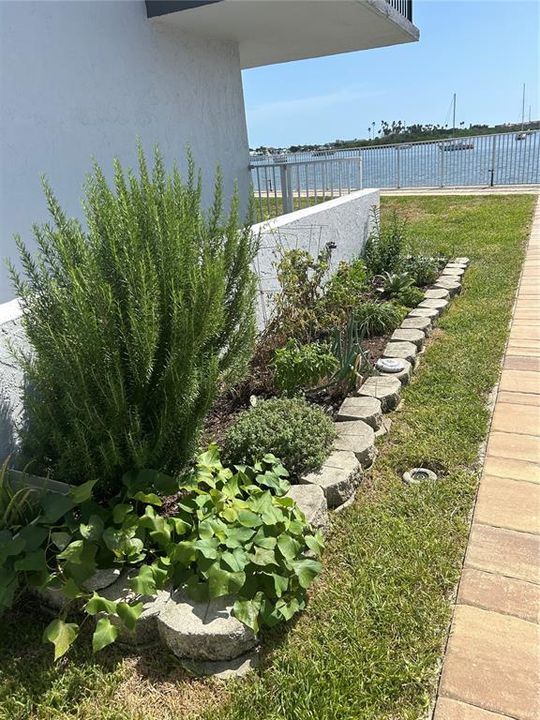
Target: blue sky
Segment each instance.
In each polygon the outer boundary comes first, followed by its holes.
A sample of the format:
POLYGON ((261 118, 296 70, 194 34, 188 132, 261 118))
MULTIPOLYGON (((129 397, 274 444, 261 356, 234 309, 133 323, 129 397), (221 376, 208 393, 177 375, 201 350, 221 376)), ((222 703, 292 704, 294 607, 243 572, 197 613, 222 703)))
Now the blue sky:
POLYGON ((419 42, 404 45, 282 64, 244 71, 243 75, 250 145, 287 146, 295 144, 328 142, 338 138, 368 137, 368 124, 375 120, 378 129, 381 120, 430 123, 452 122, 449 110, 453 91, 457 93, 457 123, 495 123, 521 120, 522 83, 526 83, 526 116, 530 105, 533 119, 539 119, 540 15, 540 0, 414 0, 414 21, 421 33, 419 42))

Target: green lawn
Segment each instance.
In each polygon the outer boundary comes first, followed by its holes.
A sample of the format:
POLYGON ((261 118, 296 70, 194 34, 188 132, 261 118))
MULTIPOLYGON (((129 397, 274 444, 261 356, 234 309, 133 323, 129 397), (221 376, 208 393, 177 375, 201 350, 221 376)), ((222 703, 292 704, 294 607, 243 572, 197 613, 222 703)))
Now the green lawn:
POLYGON ((467 538, 469 517, 477 484, 476 457, 488 425, 487 395, 496 383, 534 202, 534 196, 451 197, 384 198, 383 211, 396 207, 409 217, 409 228, 420 250, 472 257, 461 296, 454 299, 426 351, 412 385, 405 390, 403 408, 394 414, 391 432, 379 446, 379 457, 358 493, 357 502, 345 512, 335 515, 324 561, 325 569, 311 594, 308 610, 290 627, 266 638, 262 671, 242 681, 227 684, 188 679, 175 660, 157 649, 140 657, 127 657, 116 647, 94 658, 84 642, 57 665, 51 664, 51 649, 38 643, 46 620, 32 603, 2 618, 0 641, 0 719, 68 720, 138 720, 203 718, 215 720, 419 720, 428 707, 437 682, 437 672, 451 611, 451 602, 467 538), (441 479, 435 484, 406 488, 399 479, 403 470, 421 463, 439 471, 441 479))

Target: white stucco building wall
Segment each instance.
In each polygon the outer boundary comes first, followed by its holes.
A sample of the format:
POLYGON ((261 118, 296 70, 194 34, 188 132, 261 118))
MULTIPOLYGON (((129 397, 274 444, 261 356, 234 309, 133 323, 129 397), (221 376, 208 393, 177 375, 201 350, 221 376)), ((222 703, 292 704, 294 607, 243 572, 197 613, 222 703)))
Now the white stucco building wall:
MULTIPOLYGON (((216 165, 222 166, 226 189, 236 180, 245 199, 249 188, 249 158, 238 47, 237 43, 199 37, 147 18, 143 0, 97 2, 43 0, 27 2, 1 0, 0 13, 0 258, 17 258, 12 235, 17 231, 31 246, 31 224, 48 219, 39 177, 45 172, 64 209, 71 215, 81 216, 80 198, 85 174, 90 169, 92 155, 109 172, 113 156, 118 156, 123 164, 135 164, 137 137, 149 153, 157 141, 168 163, 175 159, 182 166, 188 143, 205 179, 205 201, 210 199, 216 165)), ((3 262, 0 271, 0 303, 13 297, 3 262)))

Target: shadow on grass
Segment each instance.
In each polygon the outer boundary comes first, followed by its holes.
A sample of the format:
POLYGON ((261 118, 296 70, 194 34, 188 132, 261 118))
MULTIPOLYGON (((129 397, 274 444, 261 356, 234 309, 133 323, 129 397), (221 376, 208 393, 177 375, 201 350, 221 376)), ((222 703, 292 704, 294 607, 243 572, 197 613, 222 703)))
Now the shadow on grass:
MULTIPOLYGON (((43 610, 37 598, 26 593, 19 600, 16 608, 3 615, 0 636, 0 719, 25 720, 29 718, 109 718, 119 720, 126 718, 189 717, 196 707, 211 706, 219 702, 228 691, 226 686, 195 675, 161 644, 136 648, 114 644, 95 655, 92 650, 93 621, 83 616, 73 617, 74 621, 83 622, 79 636, 66 655, 55 662, 53 658, 53 645, 42 642, 42 634, 53 617, 43 610), (149 706, 148 697, 154 697, 155 708, 149 706)), ((272 662, 273 655, 282 645, 297 622, 297 617, 284 626, 264 632, 260 658, 261 670, 272 662)))

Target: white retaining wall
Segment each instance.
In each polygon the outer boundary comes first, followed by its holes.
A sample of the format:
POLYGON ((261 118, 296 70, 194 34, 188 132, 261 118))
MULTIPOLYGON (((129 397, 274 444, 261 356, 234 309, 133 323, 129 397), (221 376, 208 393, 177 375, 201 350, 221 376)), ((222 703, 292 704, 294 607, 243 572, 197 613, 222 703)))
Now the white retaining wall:
POLYGON ((278 288, 275 264, 279 261, 281 250, 295 248, 307 249, 314 257, 329 242, 336 244, 330 260, 334 267, 342 260, 351 260, 360 254, 373 227, 373 211, 379 209, 380 194, 378 189, 364 189, 341 197, 281 216, 253 226, 254 232, 260 233, 260 249, 254 266, 260 279, 259 289, 258 320, 261 329, 267 322, 272 312, 272 296, 278 288))
POLYGON ((14 452, 17 434, 17 426, 21 419, 24 378, 20 369, 13 358, 9 348, 9 344, 19 349, 28 347, 19 319, 21 315, 17 299, 0 305, 0 465, 5 457, 14 452))

